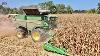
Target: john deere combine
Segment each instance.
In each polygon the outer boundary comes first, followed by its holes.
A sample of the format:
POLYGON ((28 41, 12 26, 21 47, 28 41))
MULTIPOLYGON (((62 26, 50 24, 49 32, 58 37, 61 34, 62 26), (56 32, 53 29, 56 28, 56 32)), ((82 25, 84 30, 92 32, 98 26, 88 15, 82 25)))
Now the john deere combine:
POLYGON ((21 14, 17 15, 14 20, 14 23, 16 23, 17 33, 17 37, 20 38, 24 38, 28 36, 30 34, 34 42, 44 42, 43 47, 45 50, 57 53, 62 55, 66 55, 66 50, 62 48, 58 48, 54 46, 50 43, 48 43, 49 40, 47 39, 51 39, 53 37, 52 33, 49 32, 49 30, 54 29, 56 27, 56 23, 55 22, 57 18, 57 16, 52 15, 48 15, 50 11, 48 10, 38 10, 38 8, 34 7, 25 7, 24 6, 23 11, 26 13, 22 15, 21 14))

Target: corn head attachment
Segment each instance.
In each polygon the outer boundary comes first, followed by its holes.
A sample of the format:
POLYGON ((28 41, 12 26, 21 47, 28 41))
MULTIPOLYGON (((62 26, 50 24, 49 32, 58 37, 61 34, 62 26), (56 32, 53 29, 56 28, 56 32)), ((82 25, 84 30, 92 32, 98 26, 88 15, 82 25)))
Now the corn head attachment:
POLYGON ((68 56, 66 54, 66 50, 62 48, 58 48, 49 43, 45 43, 43 46, 43 48, 47 51, 52 52, 63 55, 68 56))
POLYGON ((53 31, 49 31, 51 32, 48 32, 48 39, 44 42, 43 47, 43 49, 49 52, 51 52, 56 53, 61 55, 68 56, 67 54, 67 50, 65 48, 61 48, 54 46, 55 45, 49 42, 52 38, 54 38, 55 33, 53 31))

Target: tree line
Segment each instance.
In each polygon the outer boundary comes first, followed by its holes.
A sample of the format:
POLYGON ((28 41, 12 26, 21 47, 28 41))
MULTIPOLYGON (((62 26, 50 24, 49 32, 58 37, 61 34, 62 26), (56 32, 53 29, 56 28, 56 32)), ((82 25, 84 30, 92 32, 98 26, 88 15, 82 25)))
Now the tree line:
MULTIPOLYGON (((73 8, 69 5, 65 6, 65 4, 54 4, 53 1, 46 1, 48 2, 40 3, 36 6, 39 6, 39 8, 47 10, 50 10, 50 13, 53 14, 63 14, 61 13, 65 14, 63 13, 67 14, 78 13, 95 13, 100 14, 100 3, 97 4, 97 8, 98 9, 94 8, 87 10, 73 10, 73 8)), ((5 14, 11 14, 15 13, 18 14, 22 14, 23 12, 22 8, 21 7, 19 8, 14 8, 4 7, 3 4, 7 4, 6 5, 8 4, 5 2, 3 2, 1 6, 0 4, 0 13, 5 14)))
POLYGON ((73 10, 69 4, 66 8, 64 4, 54 4, 53 1, 47 1, 49 2, 39 3, 39 5, 42 9, 46 9, 51 11, 51 13, 68 13, 72 14, 73 10))

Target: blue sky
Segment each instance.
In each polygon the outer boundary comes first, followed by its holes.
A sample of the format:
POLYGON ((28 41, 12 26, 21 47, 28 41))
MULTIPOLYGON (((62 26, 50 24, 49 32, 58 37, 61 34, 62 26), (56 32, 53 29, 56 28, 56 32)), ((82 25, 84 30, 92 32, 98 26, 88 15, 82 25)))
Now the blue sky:
MULTIPOLYGON (((53 2, 57 4, 62 3, 66 5, 71 5, 73 9, 78 9, 82 10, 83 9, 87 9, 96 8, 97 3, 100 2, 99 0, 52 0, 53 2)), ((39 3, 44 2, 44 0, 0 0, 0 5, 2 1, 3 2, 6 1, 7 2, 9 7, 17 7, 29 5, 37 5, 39 3)))

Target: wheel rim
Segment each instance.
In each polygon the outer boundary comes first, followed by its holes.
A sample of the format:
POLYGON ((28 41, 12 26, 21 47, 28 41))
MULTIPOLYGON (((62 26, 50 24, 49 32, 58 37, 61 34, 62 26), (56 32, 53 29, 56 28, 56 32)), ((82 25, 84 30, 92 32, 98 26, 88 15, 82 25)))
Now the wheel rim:
POLYGON ((35 41, 39 41, 40 37, 40 36, 39 32, 34 32, 32 33, 32 37, 35 41))
POLYGON ((17 32, 17 37, 22 38, 23 36, 21 32, 17 32))

